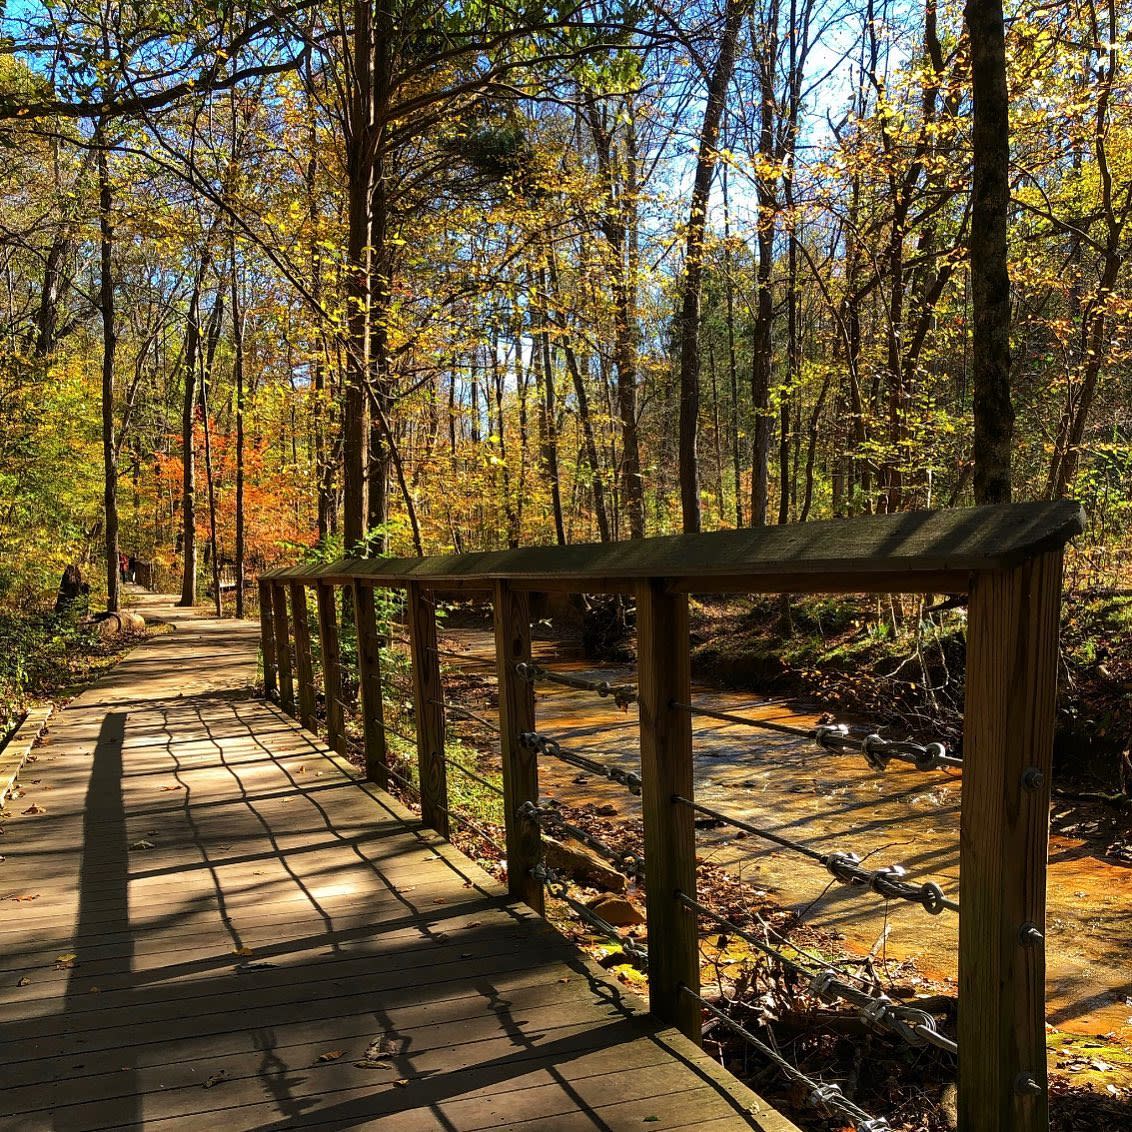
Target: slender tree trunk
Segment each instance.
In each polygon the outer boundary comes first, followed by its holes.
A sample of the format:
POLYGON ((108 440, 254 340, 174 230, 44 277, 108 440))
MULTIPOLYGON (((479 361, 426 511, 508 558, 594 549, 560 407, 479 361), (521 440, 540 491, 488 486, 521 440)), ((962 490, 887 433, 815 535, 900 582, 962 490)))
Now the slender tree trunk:
POLYGON ((718 152, 719 131, 727 91, 734 67, 738 34, 750 0, 728 0, 717 59, 709 81, 694 178, 687 230, 681 308, 678 320, 680 343, 679 392, 679 476, 684 532, 694 533, 701 529, 697 443, 700 400, 700 359, 699 338, 706 216, 718 152))
POLYGON ((117 493, 117 448, 114 425, 114 370, 117 339, 115 321, 115 292, 113 274, 114 231, 112 217, 112 197, 104 122, 100 120, 96 128, 97 164, 99 191, 100 257, 100 299, 103 340, 101 404, 104 477, 104 521, 108 612, 116 612, 120 609, 119 524, 117 493))
POLYGON ((734 268, 730 240, 730 215, 728 186, 729 182, 727 166, 724 166, 722 187, 724 215, 726 329, 728 349, 728 372, 731 396, 730 435, 734 489, 736 527, 740 529, 743 525, 743 512, 741 482, 740 432, 740 407, 734 307, 734 268))
POLYGON ((353 39, 350 52, 352 86, 349 103, 347 142, 348 208, 347 268, 347 344, 343 404, 343 531, 347 555, 364 555, 366 455, 366 396, 371 370, 372 226, 373 153, 376 111, 374 95, 374 45, 372 5, 366 0, 353 0, 353 39))
POLYGON ((773 355, 773 305, 772 282, 775 224, 777 206, 775 186, 771 172, 776 158, 775 131, 776 106, 775 71, 778 54, 778 0, 773 0, 767 18, 768 33, 760 66, 760 118, 759 153, 767 169, 757 178, 758 224, 757 244, 758 250, 756 310, 752 338, 752 397, 754 417, 751 516, 751 526, 763 526, 767 523, 769 486, 769 454, 771 434, 770 395, 773 355))
POLYGON ((200 316, 200 304, 204 278, 210 262, 210 255, 206 245, 190 297, 183 364, 185 377, 184 395, 182 405, 182 444, 183 466, 182 491, 182 537, 183 571, 180 605, 191 606, 196 605, 196 495, 195 472, 195 415, 196 411, 198 358, 201 339, 200 316))
POLYGON ((213 584, 215 610, 217 618, 221 618, 223 614, 218 545, 215 482, 213 471, 211 440, 210 412, 209 403, 211 364, 208 364, 202 374, 201 387, 201 400, 204 440, 205 465, 209 512, 209 529, 211 568, 213 584))
POLYGON ((550 488, 556 537, 559 545, 565 545, 567 541, 562 504, 558 457, 558 435, 556 395, 549 334, 548 317, 544 302, 546 293, 545 270, 540 268, 537 281, 540 325, 536 348, 541 363, 542 393, 541 411, 543 442, 543 464, 550 488))
POLYGON ((231 247, 231 305, 233 328, 233 373, 235 389, 236 457, 235 539, 235 563, 236 579, 235 610, 237 618, 243 618, 245 614, 244 594, 246 539, 245 492, 245 439, 244 336, 243 313, 240 302, 235 235, 233 231, 231 247))
MULTIPOLYGON (((576 354, 568 337, 562 337, 561 346, 574 387, 583 439, 583 447, 591 470, 593 504, 601 543, 609 542, 612 536, 609 522, 602 471, 584 377, 578 362, 576 354)), ((550 282, 554 289, 555 298, 558 299, 558 274, 555 256, 552 249, 548 256, 550 282)), ((557 317, 564 330, 565 312, 558 311, 557 317)))
POLYGON ((1011 322, 1007 235, 1009 200, 1009 111, 1006 70, 1004 19, 1001 0, 967 0, 966 11, 971 57, 973 98, 972 148, 973 168, 970 250, 973 308, 973 483, 976 503, 997 503, 1011 500, 1011 454, 1014 418, 1010 379, 1010 330, 1011 322))

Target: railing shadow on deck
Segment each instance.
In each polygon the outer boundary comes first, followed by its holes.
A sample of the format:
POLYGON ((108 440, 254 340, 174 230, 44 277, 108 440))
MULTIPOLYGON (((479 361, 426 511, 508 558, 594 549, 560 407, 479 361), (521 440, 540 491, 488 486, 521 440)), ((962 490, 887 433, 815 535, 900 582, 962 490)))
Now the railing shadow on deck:
MULTIPOLYGON (((476 1089, 499 1087, 536 1067, 557 1082, 596 1130, 608 1127, 560 1070, 575 1058, 648 1036, 640 1015, 561 940, 506 894, 484 887, 481 874, 455 853, 432 854, 433 866, 453 873, 466 897, 440 907, 409 898, 383 866, 405 858, 406 835, 423 849, 435 849, 438 839, 380 793, 358 780, 341 788, 364 793, 374 813, 367 831, 344 835, 321 800, 324 789, 295 775, 296 758, 315 766, 327 750, 293 725, 272 728, 278 714, 261 703, 212 694, 106 713, 94 751, 85 802, 74 963, 57 1010, 3 1024, 4 1037, 14 1055, 5 1067, 6 1110, 18 1113, 31 1092, 47 1085, 35 1060, 54 1053, 62 1075, 51 1121, 60 1132, 103 1126, 138 1130, 148 1117, 141 1076, 163 1063, 199 1063, 202 1077, 233 1066, 224 1083, 254 1077, 279 1114, 261 1128, 293 1127, 306 1116, 341 1128, 406 1106, 429 1110, 444 1124, 442 1103, 476 1089), (399 1006, 420 1010, 474 996, 462 1016, 489 1016, 514 1050, 454 1069, 422 1069, 419 1059, 450 1040, 442 1035, 418 1050, 405 1040, 389 1051, 390 1077, 412 1079, 412 1089, 370 1087, 340 1100, 321 1086, 316 1062, 295 1065, 289 1047, 305 1045, 301 1023, 355 1009, 359 995, 376 994, 381 1002, 365 1011, 373 1036, 396 1035, 399 1006), (523 1029, 523 992, 548 981, 537 962, 509 968, 500 946, 517 928, 541 937, 546 971, 567 967, 606 1018, 583 1035, 523 1029), (259 892, 277 902, 281 895, 278 874, 251 885, 225 877, 233 865, 274 861, 284 870, 283 890, 298 894, 317 930, 295 935, 284 921, 273 941, 255 940, 255 964, 245 963, 241 915, 259 892), (124 798, 133 731, 147 737, 132 753, 168 760, 164 774, 186 788, 178 805, 154 809, 129 805, 124 798), (184 820, 186 862, 148 869, 149 850, 131 850, 130 828, 176 814, 184 820), (145 897, 147 881, 203 872, 209 874, 209 896, 189 891, 157 915, 145 897), (354 908, 329 907, 318 896, 317 887, 360 870, 377 881, 354 908), (137 949, 148 939, 210 931, 209 953, 180 959, 174 946, 153 965, 137 949), (256 766, 273 763, 289 788, 258 796, 239 775, 250 762, 231 752, 233 739, 243 738, 256 766), (260 805, 283 796, 307 804, 302 821, 280 837, 260 805), (226 798, 194 801, 191 780, 200 770, 229 777, 226 798), (250 1034, 251 1047, 218 1058, 208 1047, 211 1032, 250 1034), (222 842, 198 816, 219 809, 240 815, 245 831, 225 830, 222 842), (341 860, 310 872, 295 864, 328 845, 345 853, 341 860), (400 905, 376 922, 372 910, 378 888, 400 905), (278 1025, 247 1025, 259 1008, 288 1015, 278 1025), (263 723, 277 735, 297 740, 295 752, 263 742, 263 723), (182 751, 186 745, 217 748, 196 763, 182 751), (462 924, 458 953, 444 931, 454 920, 462 924), (236 1001, 236 1018, 216 1020, 216 1007, 236 1001), (441 966, 428 968, 428 948, 439 951, 441 966), (432 974, 410 986, 411 971, 423 969, 432 974), (201 1019, 201 1003, 208 1003, 211 1022, 201 1019), (151 742, 155 727, 165 741, 151 742)), ((31 941, 26 960, 40 964, 43 941, 31 941)), ((706 1084, 718 1084, 685 1059, 706 1084)), ((25 952, 8 955, 17 966, 25 952)), ((681 1056, 665 1043, 665 1056, 681 1056)))

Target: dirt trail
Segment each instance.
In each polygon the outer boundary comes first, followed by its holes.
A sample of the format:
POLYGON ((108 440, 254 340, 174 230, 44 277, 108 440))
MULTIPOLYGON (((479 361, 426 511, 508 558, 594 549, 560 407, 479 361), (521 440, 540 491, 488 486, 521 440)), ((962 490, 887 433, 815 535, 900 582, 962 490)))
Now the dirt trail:
MULTIPOLYGON (((958 844, 962 775, 956 771, 922 772, 894 761, 884 773, 873 771, 859 754, 834 754, 800 739, 702 718, 693 719, 696 798, 704 804, 823 850, 853 850, 872 865, 902 864, 911 880, 937 880, 948 896, 959 897, 958 844)), ((1122 1049, 1132 1067, 1132 868, 1095 856, 1085 842, 1054 836, 1050 850, 1047 965, 1048 1023, 1069 1035, 1105 1036, 1106 1059, 1122 1049)), ((701 829, 697 831, 699 857, 725 864, 807 920, 840 935, 851 950, 914 960, 921 973, 937 978, 955 978, 959 919, 948 911, 936 917, 911 904, 888 902, 832 881, 820 864, 726 829, 701 829)), ((634 769, 639 762, 637 713, 592 695, 541 682, 537 689, 537 727, 571 748, 634 769)), ((540 760, 541 792, 571 804, 612 803, 621 815, 639 815, 639 803, 622 789, 600 780, 577 782, 576 770, 545 757, 540 760)), ((806 727, 814 725, 817 717, 784 702, 699 687, 696 702, 719 710, 806 727)), ((632 669, 578 662, 557 642, 535 642, 535 657, 577 674, 624 683, 636 679, 632 669)), ((493 656, 490 634, 478 630, 445 629, 452 646, 482 659, 493 656)), ((1132 1084, 1132 1068, 1118 1076, 1132 1084)))

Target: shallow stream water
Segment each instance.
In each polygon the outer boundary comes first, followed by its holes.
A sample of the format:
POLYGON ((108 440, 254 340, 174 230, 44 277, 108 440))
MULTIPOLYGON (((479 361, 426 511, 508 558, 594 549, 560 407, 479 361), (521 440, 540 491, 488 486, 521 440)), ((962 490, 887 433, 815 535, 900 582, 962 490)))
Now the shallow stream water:
MULTIPOLYGON (((904 865, 910 880, 936 880, 947 895, 959 900, 959 817, 963 776, 953 769, 926 773, 893 761, 885 772, 874 771, 858 753, 831 753, 803 739, 699 717, 693 719, 695 799, 703 804, 822 850, 854 851, 871 866, 904 865)), ((1105 1048, 1132 1051, 1132 868, 1100 856, 1085 842, 1056 835, 1051 839, 1048 891, 1047 1022, 1069 1036, 1104 1036, 1105 1048)), ((698 857, 725 865, 810 922, 842 937, 847 950, 912 961, 923 975, 940 980, 955 979, 959 918, 946 910, 936 917, 909 903, 882 900, 868 892, 836 883, 820 864, 726 828, 697 830, 698 857)), ((541 682, 536 693, 537 728, 571 749, 614 762, 627 770, 639 767, 638 722, 635 706, 626 711, 592 694, 541 682)), ((578 771, 551 758, 540 758, 540 791, 572 805, 612 803, 619 815, 639 816, 639 801, 615 784, 594 777, 577 783, 578 771)), ((713 709, 808 728, 816 724, 818 711, 781 701, 699 687, 694 702, 713 709)), ((535 659, 588 678, 632 683, 633 670, 578 661, 558 642, 535 642, 535 659)), ((484 660, 493 656, 491 634, 477 630, 445 629, 453 648, 484 660)), ((1132 1084, 1132 1070, 1118 1075, 1132 1084)))

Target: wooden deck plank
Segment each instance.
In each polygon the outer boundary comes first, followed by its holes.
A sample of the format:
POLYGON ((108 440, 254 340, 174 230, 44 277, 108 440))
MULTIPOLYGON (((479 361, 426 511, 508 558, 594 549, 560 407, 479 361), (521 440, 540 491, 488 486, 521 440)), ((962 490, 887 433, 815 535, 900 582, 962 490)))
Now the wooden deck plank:
POLYGON ((651 1126, 781 1130, 756 1096, 720 1072, 693 1044, 659 1025, 549 926, 475 865, 272 706, 235 694, 254 672, 254 626, 188 622, 189 632, 149 643, 61 713, 5 813, 5 858, 0 879, 0 1062, 4 1067, 3 1129, 365 1127, 394 1129, 574 1128, 651 1126), (389 1035, 388 1070, 357 1067, 369 1043, 389 1035), (321 1064, 319 1054, 340 1049, 343 1056, 321 1064))

